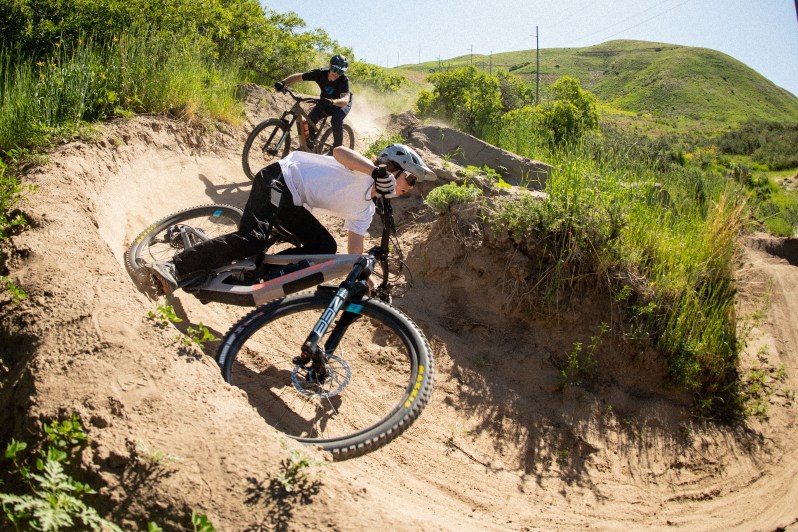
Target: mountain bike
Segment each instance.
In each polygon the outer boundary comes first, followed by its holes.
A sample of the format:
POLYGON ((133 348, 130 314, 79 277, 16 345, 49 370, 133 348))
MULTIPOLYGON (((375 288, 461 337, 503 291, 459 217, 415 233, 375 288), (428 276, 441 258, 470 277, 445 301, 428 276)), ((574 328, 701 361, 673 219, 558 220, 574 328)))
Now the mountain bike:
MULTIPOLYGON (((251 180, 259 170, 278 159, 285 157, 292 148, 319 154, 331 154, 334 140, 332 127, 327 125, 330 117, 324 117, 317 124, 310 120, 302 104, 318 104, 321 99, 300 96, 287 87, 283 91, 290 95, 295 101, 292 107, 284 112, 280 118, 270 118, 258 124, 249 135, 245 142, 242 154, 242 163, 245 174, 251 180), (291 129, 296 123, 296 142, 292 145, 291 129), (307 125, 307 133, 303 130, 307 125)), ((343 123, 343 145, 354 149, 355 136, 352 128, 349 124, 343 123)))
MULTIPOLYGON (((224 380, 246 391, 250 402, 270 425, 299 442, 316 445, 332 453, 335 459, 352 458, 383 446, 408 429, 429 401, 434 379, 434 366, 429 344, 419 326, 390 303, 412 286, 412 275, 403 260, 389 198, 377 200, 382 227, 380 243, 365 254, 293 255, 266 253, 207 273, 196 283, 182 288, 205 302, 213 301, 236 305, 257 307, 232 326, 222 339, 216 355, 224 380), (344 276, 344 280, 335 286, 322 283, 344 276), (368 279, 373 274, 376 283, 370 291, 368 279)), ((136 283, 149 283, 148 263, 171 258, 172 254, 235 229, 242 211, 226 205, 206 205, 177 212, 154 223, 133 241, 126 253, 126 265, 136 283)), ((290 234, 275 226, 269 246, 294 245, 290 234)))

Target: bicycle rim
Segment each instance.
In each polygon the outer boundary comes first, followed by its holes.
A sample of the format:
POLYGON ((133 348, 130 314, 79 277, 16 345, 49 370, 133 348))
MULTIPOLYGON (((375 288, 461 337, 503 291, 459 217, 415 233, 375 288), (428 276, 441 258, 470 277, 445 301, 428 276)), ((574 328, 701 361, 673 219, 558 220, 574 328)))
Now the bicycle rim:
POLYGON ((326 366, 328 374, 323 383, 309 377, 307 370, 294 364, 291 360, 299 354, 301 346, 331 299, 332 292, 311 294, 298 294, 256 309, 232 328, 223 339, 217 357, 226 381, 244 390, 250 402, 270 426, 301 442, 320 446, 340 459, 356 456, 380 447, 400 434, 413 422, 427 403, 432 389, 433 369, 426 340, 415 324, 399 311, 379 301, 365 299, 344 307, 360 316, 348 328, 326 366))
POLYGON ((134 239, 125 254, 126 266, 132 278, 141 286, 148 286, 150 279, 150 271, 148 266, 157 261, 171 260, 174 254, 183 250, 186 242, 194 245, 204 238, 212 238, 235 231, 243 213, 235 207, 224 205, 205 205, 176 212, 154 223, 134 239))
POLYGON ((285 123, 278 119, 269 119, 257 125, 247 138, 242 153, 242 168, 249 179, 253 179, 255 174, 263 168, 287 155, 291 147, 291 137, 285 123), (277 146, 282 139, 282 145, 277 146))

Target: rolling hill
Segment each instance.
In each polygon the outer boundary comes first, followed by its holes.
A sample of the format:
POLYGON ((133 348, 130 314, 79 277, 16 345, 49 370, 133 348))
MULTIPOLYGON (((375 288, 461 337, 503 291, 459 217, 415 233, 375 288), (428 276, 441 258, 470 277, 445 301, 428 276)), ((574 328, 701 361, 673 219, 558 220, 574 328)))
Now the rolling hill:
MULTIPOLYGON (((579 80, 582 86, 595 94, 603 105, 617 110, 635 114, 669 118, 681 118, 718 123, 739 123, 751 118, 787 122, 798 122, 798 97, 779 87, 743 63, 725 54, 710 49, 641 41, 617 40, 586 48, 557 48, 540 50, 540 98, 545 101, 547 87, 563 76, 570 76, 579 80)), ((535 49, 486 55, 465 55, 445 60, 400 66, 401 71, 428 73, 472 64, 483 71, 507 70, 519 76, 528 84, 534 86, 536 82, 536 53, 535 49)))

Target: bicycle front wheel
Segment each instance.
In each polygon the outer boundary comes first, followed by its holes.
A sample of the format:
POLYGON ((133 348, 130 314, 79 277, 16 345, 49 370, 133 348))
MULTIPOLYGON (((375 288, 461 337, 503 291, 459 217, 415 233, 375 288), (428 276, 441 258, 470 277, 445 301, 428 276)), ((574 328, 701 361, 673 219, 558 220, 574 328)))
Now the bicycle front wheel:
MULTIPOLYGON (((332 126, 323 132, 321 139, 317 147, 316 153, 326 155, 330 155, 332 152, 334 141, 332 126)), ((354 149, 355 139, 353 128, 349 124, 343 123, 343 136, 342 145, 352 149, 354 149)))
POLYGON ((133 240, 125 254, 126 267, 134 281, 141 287, 148 286, 150 279, 150 265, 156 261, 169 260, 178 252, 203 240, 209 239, 235 231, 242 217, 242 211, 232 206, 211 204, 195 207, 176 212, 153 223, 133 240))
POLYGON ((433 387, 433 366, 428 344, 422 332, 407 316, 383 302, 365 297, 345 305, 337 321, 355 318, 333 347, 336 323, 332 324, 325 346, 327 361, 325 365, 326 376, 323 381, 292 361, 299 354, 302 345, 334 295, 334 290, 321 290, 314 293, 296 294, 260 307, 241 319, 222 339, 217 358, 225 380, 245 391, 250 402, 270 426, 301 442, 316 445, 332 453, 335 459, 350 458, 378 448, 395 438, 410 426, 428 402, 433 387))
POLYGON ((285 122, 279 119, 269 119, 262 122, 255 127, 246 140, 242 154, 242 166, 247 177, 252 180, 257 172, 266 166, 286 156, 289 152, 291 145, 291 139, 290 132, 285 122))

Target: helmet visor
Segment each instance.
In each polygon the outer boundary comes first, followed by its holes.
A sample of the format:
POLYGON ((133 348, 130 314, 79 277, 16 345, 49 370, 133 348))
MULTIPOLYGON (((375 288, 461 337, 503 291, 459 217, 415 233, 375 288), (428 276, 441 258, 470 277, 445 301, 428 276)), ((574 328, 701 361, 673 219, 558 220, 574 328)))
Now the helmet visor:
POLYGON ((345 73, 346 69, 340 67, 335 65, 330 65, 330 70, 335 73, 341 75, 345 73))

